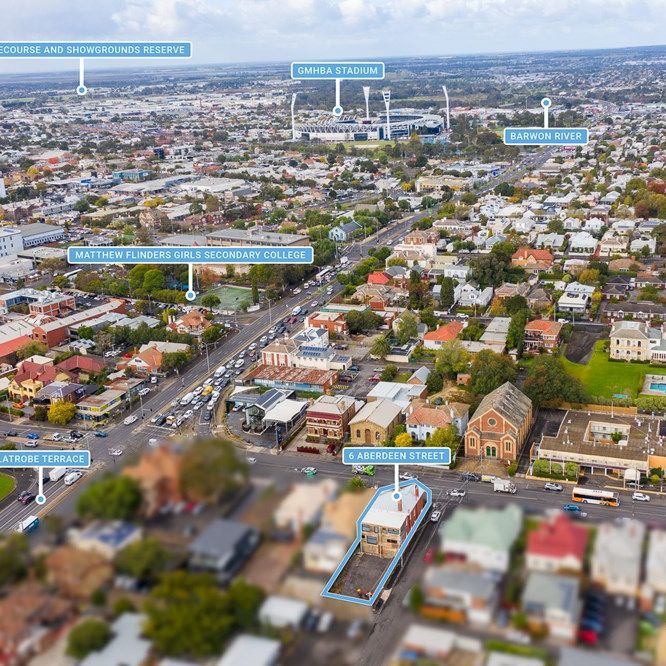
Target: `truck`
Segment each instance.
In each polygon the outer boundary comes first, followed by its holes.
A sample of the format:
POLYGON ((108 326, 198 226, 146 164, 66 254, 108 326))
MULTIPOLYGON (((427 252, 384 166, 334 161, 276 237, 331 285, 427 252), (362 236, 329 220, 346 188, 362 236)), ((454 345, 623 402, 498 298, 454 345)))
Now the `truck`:
POLYGON ((27 533, 32 531, 38 527, 40 523, 39 516, 31 515, 17 524, 15 531, 21 533, 27 533))
POLYGON ((495 478, 493 482, 493 488, 494 492, 500 492, 514 494, 516 493, 516 486, 511 481, 507 479, 495 478))
POLYGON ((50 470, 48 475, 51 482, 55 482, 62 478, 67 472, 67 468, 63 467, 55 467, 50 470))

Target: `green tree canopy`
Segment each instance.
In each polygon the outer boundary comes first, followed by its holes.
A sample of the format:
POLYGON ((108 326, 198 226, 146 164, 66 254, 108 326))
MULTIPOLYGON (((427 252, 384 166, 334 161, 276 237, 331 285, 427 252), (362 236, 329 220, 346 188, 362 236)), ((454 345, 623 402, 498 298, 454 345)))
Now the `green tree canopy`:
POLYGON ((471 367, 471 380, 469 386, 472 391, 478 395, 486 395, 503 384, 507 381, 514 382, 517 374, 515 366, 512 360, 508 356, 496 353, 489 350, 482 350, 476 356, 471 367))
POLYGON ((142 493, 138 482, 128 476, 111 476, 92 482, 79 496, 77 504, 77 513, 83 518, 91 518, 125 520, 129 520, 137 516, 142 500, 142 493))
POLYGON ((70 631, 67 641, 67 654, 75 659, 82 660, 92 652, 101 650, 111 639, 112 633, 108 624, 101 619, 89 618, 80 622, 70 631))
POLYGON ((578 403, 585 403, 588 399, 584 387, 578 379, 568 375, 559 357, 548 355, 541 355, 536 358, 529 368, 523 388, 526 395, 532 399, 535 407, 548 406, 556 407, 563 402, 578 403))
POLYGON ((441 348, 436 355, 436 370, 447 378, 454 379, 458 373, 467 371, 470 358, 469 352, 465 349, 458 340, 453 340, 448 342, 443 343, 441 348))
POLYGON ((144 583, 152 583, 157 579, 158 575, 164 572, 169 561, 169 553, 162 545, 160 541, 153 537, 148 537, 129 545, 117 554, 114 564, 119 572, 130 576, 144 583))

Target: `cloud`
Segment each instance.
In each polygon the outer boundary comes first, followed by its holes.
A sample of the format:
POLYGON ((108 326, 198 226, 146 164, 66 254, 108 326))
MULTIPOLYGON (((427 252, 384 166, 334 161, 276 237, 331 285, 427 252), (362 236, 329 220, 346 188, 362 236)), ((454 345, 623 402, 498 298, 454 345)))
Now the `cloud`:
MULTIPOLYGON (((590 48, 663 43, 663 0, 122 0, 33 0, 28 3, 7 3, 3 10, 3 39, 76 39, 80 40, 125 39, 185 39, 193 41, 195 61, 220 62, 226 61, 352 58, 362 56, 420 55, 480 52, 590 48)), ((0 71, 7 71, 11 63, 0 62, 0 71)))

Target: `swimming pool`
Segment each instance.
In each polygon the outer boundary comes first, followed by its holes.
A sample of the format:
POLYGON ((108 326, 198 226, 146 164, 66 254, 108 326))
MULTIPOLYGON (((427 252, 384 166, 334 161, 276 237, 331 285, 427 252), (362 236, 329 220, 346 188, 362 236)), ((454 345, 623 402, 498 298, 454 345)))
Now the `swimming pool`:
POLYGON ((663 382, 657 383, 654 382, 649 385, 650 390, 660 392, 666 394, 666 383, 661 383, 663 382))

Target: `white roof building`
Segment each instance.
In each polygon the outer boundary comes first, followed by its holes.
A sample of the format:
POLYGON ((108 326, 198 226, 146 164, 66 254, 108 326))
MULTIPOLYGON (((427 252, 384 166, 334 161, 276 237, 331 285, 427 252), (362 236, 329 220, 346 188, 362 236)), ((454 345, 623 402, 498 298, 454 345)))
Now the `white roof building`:
MULTIPOLYGON (((259 610, 258 614, 258 618, 260 622, 278 629, 287 627, 298 628, 302 622, 308 609, 306 602, 277 595, 272 595, 265 600, 259 610)), ((253 663, 248 661, 249 664, 253 663)))
POLYGON ((242 634, 234 638, 217 664, 217 666, 274 666, 278 661, 281 646, 280 641, 273 639, 248 635, 249 634, 242 634))

